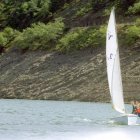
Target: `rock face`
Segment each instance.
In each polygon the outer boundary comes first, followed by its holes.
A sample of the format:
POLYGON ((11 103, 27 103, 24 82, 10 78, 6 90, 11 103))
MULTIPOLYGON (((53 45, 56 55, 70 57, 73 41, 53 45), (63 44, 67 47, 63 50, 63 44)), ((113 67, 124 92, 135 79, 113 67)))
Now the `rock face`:
MULTIPOLYGON (((0 98, 35 99, 61 100, 70 100, 87 101, 91 101, 110 102, 110 97, 108 87, 106 71, 105 48, 92 48, 65 54, 55 52, 39 51, 28 51, 22 54, 20 50, 12 50, 0 56, 0 98)), ((140 51, 126 48, 120 48, 120 53, 122 73, 124 91, 125 101, 127 102, 134 99, 134 98, 140 100, 140 51)))

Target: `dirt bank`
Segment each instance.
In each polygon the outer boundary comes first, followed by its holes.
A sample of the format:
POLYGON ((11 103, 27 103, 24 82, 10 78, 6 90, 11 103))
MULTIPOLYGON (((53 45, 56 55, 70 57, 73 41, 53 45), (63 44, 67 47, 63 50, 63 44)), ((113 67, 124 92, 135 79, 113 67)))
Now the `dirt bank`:
MULTIPOLYGON (((91 48, 80 51, 72 52, 74 53, 65 54, 53 52, 41 51, 28 51, 24 53, 17 49, 8 51, 8 52, 0 56, 0 98, 35 99, 61 100, 70 100, 87 101, 91 101, 110 102, 109 90, 108 89, 106 71, 105 48, 91 48)), ((121 48, 120 51, 121 62, 124 91, 125 101, 129 101, 135 98, 140 99, 140 51, 130 48, 121 48)))

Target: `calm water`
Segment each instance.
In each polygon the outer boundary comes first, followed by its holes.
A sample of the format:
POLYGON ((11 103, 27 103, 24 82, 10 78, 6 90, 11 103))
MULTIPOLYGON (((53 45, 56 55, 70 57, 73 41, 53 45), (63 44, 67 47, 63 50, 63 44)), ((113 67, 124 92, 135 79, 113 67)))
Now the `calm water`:
MULTIPOLYGON (((121 126, 112 124, 109 120, 110 117, 114 117, 118 114, 112 109, 110 104, 96 103, 72 102, 47 101, 41 101, 19 100, 0 100, 0 140, 116 140, 120 139, 131 140, 139 140, 140 136, 140 126, 121 126)), ((129 112, 131 110, 131 106, 126 105, 129 112)))

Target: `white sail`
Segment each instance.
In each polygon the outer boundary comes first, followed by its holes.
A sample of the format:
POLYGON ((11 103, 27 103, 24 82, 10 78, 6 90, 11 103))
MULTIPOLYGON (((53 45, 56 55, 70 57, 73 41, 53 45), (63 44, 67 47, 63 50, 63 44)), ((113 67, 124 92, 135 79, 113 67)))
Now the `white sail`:
POLYGON ((116 26, 115 18, 114 7, 113 10, 112 9, 108 25, 106 37, 106 52, 107 70, 108 79, 110 94, 112 99, 112 103, 115 110, 121 113, 125 113, 125 110, 123 96, 122 81, 121 76, 120 63, 119 56, 118 43, 117 39, 116 26))

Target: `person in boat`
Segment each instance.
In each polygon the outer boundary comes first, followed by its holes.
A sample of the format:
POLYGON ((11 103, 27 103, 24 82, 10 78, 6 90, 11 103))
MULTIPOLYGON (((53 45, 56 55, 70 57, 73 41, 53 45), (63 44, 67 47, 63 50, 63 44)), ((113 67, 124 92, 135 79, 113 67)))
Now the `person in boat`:
POLYGON ((131 102, 132 106, 133 106, 132 113, 133 114, 137 114, 137 111, 139 102, 135 100, 131 102))
POLYGON ((139 117, 140 117, 140 102, 137 106, 136 112, 139 117))

